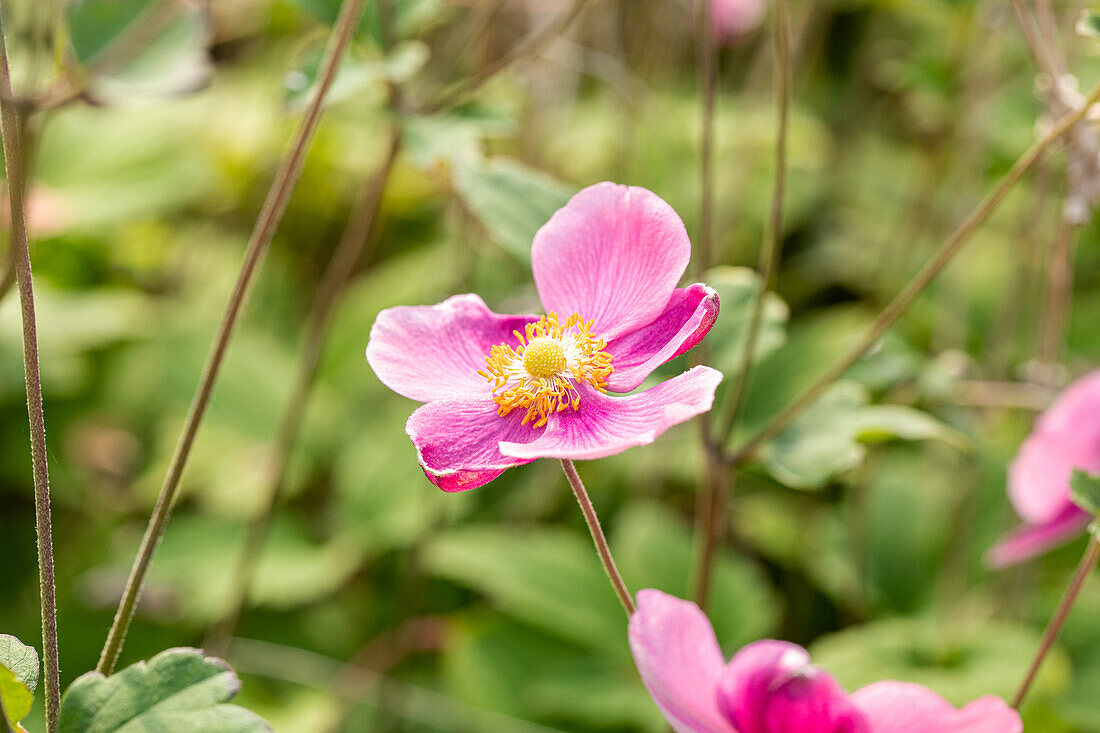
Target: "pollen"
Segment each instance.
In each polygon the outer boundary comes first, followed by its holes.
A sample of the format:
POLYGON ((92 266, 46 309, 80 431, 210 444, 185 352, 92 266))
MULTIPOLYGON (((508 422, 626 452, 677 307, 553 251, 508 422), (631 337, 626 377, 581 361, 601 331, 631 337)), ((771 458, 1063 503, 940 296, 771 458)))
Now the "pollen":
POLYGON ((552 312, 525 327, 524 331, 513 331, 517 345, 501 344, 492 347, 486 359, 487 369, 477 372, 491 384, 500 417, 519 409, 526 411, 522 423, 542 428, 552 413, 579 408, 581 401, 580 383, 585 383, 602 392, 606 392, 606 380, 613 371, 611 354, 606 351, 606 342, 592 334, 593 322, 574 314, 563 322, 552 312))

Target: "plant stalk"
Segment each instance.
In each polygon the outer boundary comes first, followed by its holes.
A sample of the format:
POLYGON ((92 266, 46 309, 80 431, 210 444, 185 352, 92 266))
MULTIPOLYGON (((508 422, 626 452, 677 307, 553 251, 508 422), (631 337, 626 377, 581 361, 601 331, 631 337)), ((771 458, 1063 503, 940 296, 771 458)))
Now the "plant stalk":
POLYGON ((25 219, 26 139, 26 110, 18 108, 12 102, 12 87, 2 15, 0 8, 0 130, 5 161, 7 167, 13 262, 21 306, 23 351, 36 513, 36 528, 42 625, 46 732, 56 732, 60 699, 59 666, 52 529, 46 440, 39 360, 33 281, 25 219))
POLYGON ((273 237, 301 171, 305 155, 322 114, 323 101, 333 81, 341 58, 359 18, 365 0, 343 0, 339 17, 330 37, 318 80, 309 106, 299 126, 292 144, 277 173, 251 236, 239 276, 225 311, 161 491, 131 571, 96 670, 103 674, 110 674, 114 667, 136 608, 138 597, 154 553, 165 528, 181 477, 206 410, 223 361, 253 278, 273 237))
POLYGON ((233 588, 236 594, 234 601, 226 615, 212 627, 204 647, 209 653, 224 657, 234 632, 247 603, 269 528, 283 493, 287 469, 317 374, 335 307, 360 258, 373 230, 381 197, 400 148, 400 133, 396 127, 391 134, 386 156, 380 169, 365 184, 350 221, 324 273, 308 317, 297 377, 277 431, 275 454, 266 494, 268 502, 250 524, 245 544, 238 559, 233 588))
POLYGON ((571 459, 560 459, 563 470, 579 504, 602 564, 614 591, 628 616, 635 612, 635 604, 618 570, 593 505, 571 459))
POLYGON ((929 261, 878 316, 853 346, 818 378, 781 411, 774 416, 753 436, 734 452, 726 454, 725 460, 738 465, 750 458, 760 446, 775 437, 805 410, 815 402, 826 389, 860 359, 898 319, 962 248, 996 209, 1016 183, 1039 161, 1053 144, 1086 116, 1089 110, 1100 98, 1100 83, 1090 91, 1080 108, 1065 115, 1052 125, 1045 135, 1028 149, 951 235, 929 261))
POLYGON ((1031 687, 1047 655, 1057 639, 1080 592, 1100 560, 1100 543, 1095 534, 1090 533, 1089 543, 1081 560, 1045 631, 1036 654, 1012 702, 1012 707, 1019 709, 1031 687))

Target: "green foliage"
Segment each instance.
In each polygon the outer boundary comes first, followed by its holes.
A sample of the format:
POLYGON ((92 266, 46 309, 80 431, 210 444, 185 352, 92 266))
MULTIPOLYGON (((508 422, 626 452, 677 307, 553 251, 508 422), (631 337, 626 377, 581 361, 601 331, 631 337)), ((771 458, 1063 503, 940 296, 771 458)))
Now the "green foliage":
MULTIPOLYGON (((720 305, 719 316, 707 338, 707 344, 711 355, 708 363, 732 378, 742 365, 745 344, 760 286, 760 276, 752 269, 736 267, 718 267, 706 272, 704 281, 718 293, 720 305)), ((776 295, 770 292, 766 297, 753 356, 754 360, 760 360, 777 350, 787 341, 785 325, 789 317, 789 307, 776 295)))
POLYGON ((159 731, 163 733, 192 733, 199 730, 215 733, 259 733, 272 730, 262 719, 244 708, 226 703, 239 691, 240 681, 226 662, 205 656, 198 649, 168 649, 145 662, 141 662, 106 677, 94 671, 76 679, 63 695, 59 723, 59 733, 107 733, 129 731, 159 731))
POLYGON ((33 693, 37 683, 40 667, 37 652, 31 647, 25 645, 13 636, 0 633, 0 704, 3 708, 3 714, 10 723, 17 724, 30 713, 33 702, 33 693))
POLYGON ((1100 476, 1079 470, 1074 470, 1071 478, 1072 500, 1080 507, 1091 514, 1100 516, 1100 476))
POLYGON ((1100 40, 1100 12, 1085 10, 1082 11, 1076 27, 1078 33, 1094 40, 1100 40))

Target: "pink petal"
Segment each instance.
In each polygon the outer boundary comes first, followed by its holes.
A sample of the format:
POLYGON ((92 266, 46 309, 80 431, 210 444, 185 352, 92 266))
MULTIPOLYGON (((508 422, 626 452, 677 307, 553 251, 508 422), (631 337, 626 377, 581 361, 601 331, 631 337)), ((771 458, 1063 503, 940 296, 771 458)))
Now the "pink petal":
POLYGON ((766 640, 747 645, 736 655, 724 671, 718 686, 719 707, 739 733, 869 733, 863 718, 852 705, 840 685, 828 674, 812 666, 807 652, 799 646, 785 642, 766 640))
POLYGON ((641 678, 663 714, 678 733, 736 733, 718 710, 716 686, 724 665, 724 658, 708 619, 696 605, 655 590, 642 590, 637 595, 637 608, 629 622, 629 643, 641 678))
POLYGON ((722 378, 721 373, 709 367, 699 366, 640 393, 622 397, 610 397, 582 384, 580 406, 576 411, 567 410, 551 415, 542 435, 529 442, 502 442, 499 449, 504 455, 527 460, 544 457, 593 459, 616 454, 632 447, 651 443, 668 428, 709 410, 713 402, 715 389, 722 378))
POLYGON ((1032 558, 1078 537, 1088 525, 1091 519, 1089 514, 1072 503, 1068 503, 1060 514, 1052 520, 1042 524, 1026 524, 1019 527, 1000 540, 985 556, 985 564, 993 570, 1016 564, 1032 558))
POLYGON ((527 323, 537 320, 534 316, 500 315, 493 313, 477 295, 467 294, 452 297, 434 306, 399 306, 381 311, 372 327, 366 354, 368 362, 385 386, 406 397, 423 402, 455 396, 485 394, 489 392, 488 382, 476 372, 486 368, 486 356, 493 345, 504 343, 516 344, 512 330, 522 330, 527 323))
POLYGON ((506 417, 499 417, 492 395, 451 398, 431 402, 418 408, 407 421, 406 431, 417 450, 419 463, 430 481, 444 491, 457 492, 477 488, 494 479, 509 467, 527 463, 531 460, 502 455, 498 447, 500 441, 510 441, 513 445, 539 437, 539 431, 522 423, 523 411, 514 411, 506 417))
POLYGON ((547 312, 553 311, 564 317, 576 312, 596 322, 594 332, 609 341, 645 325, 661 315, 687 265, 690 254, 690 242, 682 221, 669 205, 649 190, 604 182, 581 190, 536 233, 532 249, 532 266, 536 286, 547 312))
POLYGON ((1070 491, 1069 482, 1074 468, 1092 472, 1100 471, 1100 369, 1078 380, 1063 392, 1057 400, 1039 419, 1033 432, 1024 443, 1010 470, 1008 492, 1014 508, 1024 521, 1030 524, 1043 524, 1058 517, 1069 502, 1070 491))
POLYGON ((710 0, 710 16, 712 31, 719 41, 729 42, 754 30, 762 24, 767 8, 765 0, 710 0))
POLYGON ((854 693, 851 698, 870 724, 870 733, 978 733, 1022 733, 1023 725, 1019 715, 998 698, 984 697, 959 710, 935 693, 919 684, 885 681, 867 686, 854 693))
POLYGON ((637 388, 656 367, 688 351, 705 337, 718 316, 719 304, 717 293, 706 285, 696 283, 687 288, 677 289, 661 314, 651 323, 616 339, 608 344, 607 351, 612 354, 614 371, 607 382, 608 389, 617 392, 627 392, 637 388))

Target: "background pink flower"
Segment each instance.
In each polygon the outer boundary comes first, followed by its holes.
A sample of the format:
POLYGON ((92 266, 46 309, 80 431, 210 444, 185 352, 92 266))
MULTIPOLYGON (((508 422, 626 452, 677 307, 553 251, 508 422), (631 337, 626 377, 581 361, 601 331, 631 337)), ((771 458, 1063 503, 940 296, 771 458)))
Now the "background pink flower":
POLYGON ((871 684, 849 696, 829 674, 812 666, 804 648, 781 641, 760 641, 744 647, 727 665, 711 625, 698 606, 656 590, 639 591, 636 611, 631 617, 629 629, 630 646, 641 677, 665 717, 678 733, 1020 733, 1023 728, 1019 715, 998 698, 986 696, 958 710, 934 692, 917 684, 888 681, 871 684))
POLYGON ((767 10, 767 0, 700 0, 710 3, 710 21, 713 34, 719 42, 730 43, 756 30, 764 20, 767 10))
POLYGON ((1096 370, 1070 385, 1037 421, 1033 431, 1023 444, 1010 469, 1008 480, 1008 497, 1024 524, 996 544, 987 555, 988 565, 1001 567, 1026 560, 1077 536, 1089 524, 1090 516, 1071 501, 1070 480, 1074 469, 1100 473, 1100 370, 1096 370))
POLYGON ((718 315, 718 297, 712 289, 702 284, 676 288, 690 257, 690 243, 682 221, 668 204, 648 190, 602 182, 580 191, 536 233, 532 250, 532 273, 547 316, 495 314, 474 294, 455 296, 435 306, 396 307, 381 312, 371 330, 366 358, 382 382, 401 395, 427 403, 411 414, 406 427, 428 479, 447 492, 480 487, 510 467, 544 457, 582 459, 603 457, 652 441, 666 429, 710 409, 721 373, 699 366, 640 393, 614 398, 608 392, 631 393, 661 364, 689 350, 705 336, 718 315))

